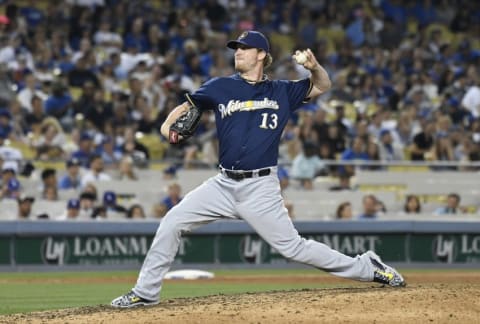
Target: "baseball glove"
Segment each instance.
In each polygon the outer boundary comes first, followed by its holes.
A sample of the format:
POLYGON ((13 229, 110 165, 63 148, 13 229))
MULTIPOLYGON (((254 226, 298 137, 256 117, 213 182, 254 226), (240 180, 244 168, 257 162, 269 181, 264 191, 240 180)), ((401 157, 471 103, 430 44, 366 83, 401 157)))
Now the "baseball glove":
POLYGON ((169 132, 169 142, 172 144, 177 144, 181 140, 187 139, 193 135, 195 131, 199 124, 202 113, 197 107, 193 106, 187 112, 176 120, 171 126, 169 132))

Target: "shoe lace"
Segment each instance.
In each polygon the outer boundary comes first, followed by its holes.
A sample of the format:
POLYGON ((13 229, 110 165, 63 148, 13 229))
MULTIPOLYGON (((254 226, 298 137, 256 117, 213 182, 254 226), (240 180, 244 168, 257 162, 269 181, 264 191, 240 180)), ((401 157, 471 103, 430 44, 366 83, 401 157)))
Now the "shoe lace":
POLYGON ((130 300, 136 295, 132 292, 130 292, 122 296, 120 300, 120 304, 124 305, 128 305, 130 302, 130 300))

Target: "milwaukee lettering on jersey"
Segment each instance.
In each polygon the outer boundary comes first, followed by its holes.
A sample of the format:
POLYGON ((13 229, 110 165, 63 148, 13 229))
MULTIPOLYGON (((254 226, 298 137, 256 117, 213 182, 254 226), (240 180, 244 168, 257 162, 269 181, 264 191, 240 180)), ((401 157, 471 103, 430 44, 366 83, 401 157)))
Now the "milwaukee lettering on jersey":
POLYGON ((268 99, 267 97, 262 100, 252 100, 244 101, 234 100, 230 100, 226 106, 220 103, 218 107, 221 114, 222 119, 230 115, 235 112, 240 111, 251 111, 261 109, 279 109, 279 105, 278 105, 277 101, 268 99))

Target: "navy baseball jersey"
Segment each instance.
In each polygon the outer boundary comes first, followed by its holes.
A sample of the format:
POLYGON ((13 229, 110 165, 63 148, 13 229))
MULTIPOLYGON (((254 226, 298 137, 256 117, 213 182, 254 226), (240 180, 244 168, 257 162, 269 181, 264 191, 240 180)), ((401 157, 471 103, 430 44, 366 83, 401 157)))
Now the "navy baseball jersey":
POLYGON ((207 82, 192 95, 186 95, 189 101, 202 110, 214 109, 219 143, 219 162, 222 167, 233 170, 252 170, 277 165, 279 144, 282 132, 294 110, 298 109, 307 96, 312 86, 309 78, 297 81, 277 80, 271 81, 267 79, 251 85, 238 74, 227 77, 213 78, 207 82))

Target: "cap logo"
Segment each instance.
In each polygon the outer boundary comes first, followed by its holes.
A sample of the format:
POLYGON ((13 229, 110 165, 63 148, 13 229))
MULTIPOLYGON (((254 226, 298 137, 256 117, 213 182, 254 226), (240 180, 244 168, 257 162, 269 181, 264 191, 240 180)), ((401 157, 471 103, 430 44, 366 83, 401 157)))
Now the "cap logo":
POLYGON ((248 35, 248 31, 246 31, 242 33, 238 38, 240 40, 247 37, 248 35))

